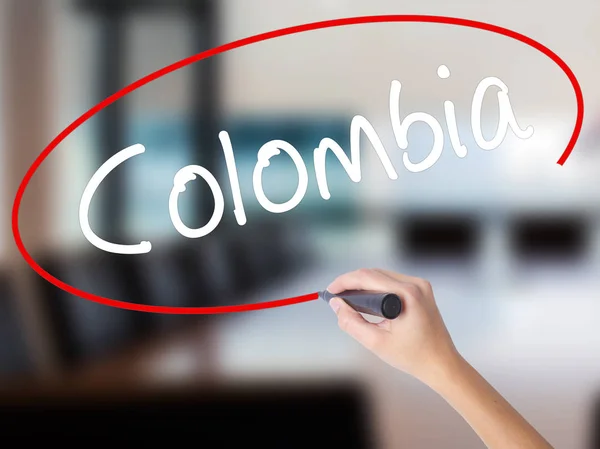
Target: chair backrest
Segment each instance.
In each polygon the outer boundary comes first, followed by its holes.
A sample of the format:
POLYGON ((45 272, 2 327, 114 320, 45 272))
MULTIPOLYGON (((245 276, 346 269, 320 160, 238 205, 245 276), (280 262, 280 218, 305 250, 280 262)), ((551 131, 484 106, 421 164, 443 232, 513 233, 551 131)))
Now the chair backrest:
POLYGON ((16 307, 16 302, 18 299, 11 279, 8 274, 2 273, 0 275, 0 378, 9 377, 11 378, 33 373, 34 366, 29 349, 26 342, 22 319, 17 312, 16 307))
MULTIPOLYGON (((230 304, 238 291, 237 279, 234 277, 233 266, 236 255, 235 248, 230 252, 231 246, 220 237, 209 236, 198 241, 191 240, 153 249, 152 253, 136 256, 132 261, 140 281, 141 297, 140 302, 153 305, 176 307, 211 307, 230 304)), ((152 320, 161 329, 171 328, 187 321, 198 320, 198 316, 190 315, 160 314, 152 314, 152 320)))
MULTIPOLYGON (((66 364, 76 364, 109 354, 132 342, 149 330, 148 317, 141 313, 107 306, 80 298, 70 294, 39 278, 40 293, 44 296, 44 305, 49 316, 52 328, 58 340, 61 354, 66 364)), ((105 253, 92 255, 65 258, 53 257, 48 259, 41 265, 50 273, 59 279, 81 290, 104 297, 134 303, 140 294, 139 278, 126 258, 130 256, 105 253)))
MULTIPOLYGON (((156 306, 181 307, 189 307, 193 305, 190 296, 188 281, 176 262, 177 248, 162 248, 158 247, 146 254, 130 256, 129 262, 139 281, 138 293, 139 303, 156 306)), ((152 323, 153 328, 159 331, 168 330, 178 326, 185 320, 184 316, 172 314, 151 314, 147 317, 152 323)))
POLYGON ((293 228, 275 220, 263 220, 245 226, 236 232, 232 232, 231 237, 225 245, 232 263, 233 276, 240 291, 247 292, 260 287, 267 283, 283 276, 291 274, 293 270, 306 263, 308 246, 299 244, 293 228))
POLYGON ((220 305, 223 296, 233 292, 235 286, 230 269, 230 260, 232 255, 227 253, 227 247, 223 247, 220 242, 211 239, 206 241, 188 242, 184 245, 174 247, 170 249, 172 256, 173 265, 183 282, 188 305, 198 307, 208 307, 220 305))

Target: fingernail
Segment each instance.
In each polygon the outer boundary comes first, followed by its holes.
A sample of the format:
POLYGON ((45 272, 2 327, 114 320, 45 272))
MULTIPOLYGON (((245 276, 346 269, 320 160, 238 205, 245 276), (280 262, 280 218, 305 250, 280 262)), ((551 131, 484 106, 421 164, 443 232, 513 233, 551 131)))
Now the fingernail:
POLYGON ((341 299, 340 299, 336 297, 334 298, 332 298, 329 303, 330 306, 336 314, 340 308, 341 304, 341 299))

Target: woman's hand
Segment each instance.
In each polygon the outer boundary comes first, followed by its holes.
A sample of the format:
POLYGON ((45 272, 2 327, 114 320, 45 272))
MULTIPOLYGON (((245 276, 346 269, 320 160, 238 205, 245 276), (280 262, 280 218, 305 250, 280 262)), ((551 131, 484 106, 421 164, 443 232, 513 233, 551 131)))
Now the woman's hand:
POLYGON ((385 320, 377 324, 369 322, 340 298, 333 298, 329 303, 336 313, 340 327, 387 363, 412 375, 428 385, 444 398, 470 425, 489 449, 552 449, 549 443, 467 362, 457 352, 437 307, 431 285, 426 280, 377 269, 363 269, 339 276, 327 289, 334 294, 347 290, 370 290, 397 294, 403 300, 403 312, 394 320, 385 320))
POLYGON ((335 294, 347 290, 369 290, 393 293, 397 294, 403 301, 403 310, 400 316, 394 320, 386 320, 376 324, 369 322, 360 314, 339 298, 332 299, 329 304, 336 312, 340 328, 346 332, 388 364, 412 375, 427 384, 434 382, 445 370, 459 362, 460 357, 447 330, 436 304, 432 287, 426 280, 377 269, 362 269, 339 276, 328 288, 329 292, 335 294))

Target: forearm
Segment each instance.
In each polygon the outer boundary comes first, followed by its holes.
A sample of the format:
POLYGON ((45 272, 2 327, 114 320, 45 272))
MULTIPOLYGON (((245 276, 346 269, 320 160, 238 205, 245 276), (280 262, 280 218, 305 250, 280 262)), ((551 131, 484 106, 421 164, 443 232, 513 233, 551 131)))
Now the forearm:
POLYGON ((489 449, 552 449, 551 445, 504 399, 477 371, 460 356, 456 356, 429 382, 431 387, 441 395, 468 423, 482 440, 489 449))

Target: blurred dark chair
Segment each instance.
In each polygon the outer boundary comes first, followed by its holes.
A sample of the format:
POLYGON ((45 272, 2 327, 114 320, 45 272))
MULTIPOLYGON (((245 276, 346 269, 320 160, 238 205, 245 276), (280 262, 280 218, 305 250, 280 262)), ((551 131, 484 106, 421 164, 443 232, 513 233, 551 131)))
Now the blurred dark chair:
POLYGON ((475 260, 480 249, 482 234, 481 226, 475 214, 468 213, 452 212, 432 213, 416 211, 418 212, 408 213, 396 220, 402 239, 397 243, 409 259, 422 261, 438 259, 468 262, 475 260))
POLYGON ((0 280, 0 378, 15 378, 33 373, 33 362, 26 342, 22 324, 22 319, 17 312, 15 306, 17 300, 13 286, 10 277, 4 273, 0 273, 0 280))
MULTIPOLYGON (((155 248, 148 254, 132 256, 131 261, 140 283, 143 298, 140 302, 158 305, 181 307, 208 307, 230 305, 244 301, 244 297, 257 288, 285 274, 289 274, 294 265, 295 254, 290 254, 291 247, 285 226, 272 221, 243 226, 231 227, 216 235, 210 235, 198 240, 186 240, 165 248, 155 248)), ((186 319, 173 315, 155 318, 161 322, 176 322, 186 319)))
POLYGON ((294 265, 294 259, 295 255, 291 253, 292 246, 291 236, 289 232, 289 228, 283 223, 272 220, 261 222, 252 232, 250 244, 254 251, 258 252, 260 266, 263 271, 270 274, 274 277, 279 277, 288 274, 294 265))
MULTIPOLYGON (((167 247, 169 248, 153 248, 150 253, 130 256, 126 263, 139 281, 137 292, 132 293, 139 298, 138 303, 156 306, 181 307, 190 307, 194 305, 190 295, 190 279, 181 271, 178 261, 180 248, 167 247)), ((146 317, 152 324, 153 329, 160 331, 173 330, 191 317, 174 314, 151 314, 146 317)))
POLYGON ((516 215, 510 222, 511 250, 518 261, 526 263, 553 260, 561 263, 568 262, 580 261, 590 246, 589 237, 591 225, 589 217, 584 214, 575 214, 564 212, 557 215, 552 214, 540 215, 516 215))
POLYGON ((298 217, 292 221, 288 221, 283 223, 279 223, 280 229, 276 234, 276 243, 282 247, 277 250, 279 255, 279 259, 284 261, 284 273, 287 275, 293 272, 302 270, 315 261, 315 249, 313 246, 313 239, 310 233, 310 226, 306 219, 298 217))
MULTIPOLYGON (((57 278, 81 290, 112 299, 148 305, 179 307, 211 307, 243 303, 252 292, 282 276, 289 275, 306 261, 307 245, 293 241, 297 231, 275 220, 270 220, 232 229, 194 241, 188 239, 162 248, 156 246, 149 254, 135 255, 120 255, 96 251, 87 255, 67 258, 53 257, 39 260, 43 267, 57 278)), ((33 274, 40 286, 53 330, 58 339, 60 351, 65 363, 71 365, 105 356, 158 331, 174 329, 187 323, 195 323, 204 318, 196 315, 147 313, 130 311, 106 306, 71 295, 55 287, 37 275, 33 274)))
POLYGON ((235 225, 215 235, 210 235, 198 240, 186 240, 167 248, 155 249, 146 255, 135 256, 135 261, 142 273, 144 295, 151 304, 185 307, 208 307, 230 305, 243 301, 246 296, 256 289, 283 276, 291 274, 306 257, 300 251, 306 251, 306 244, 297 252, 293 245, 293 236, 288 228, 275 220, 266 221, 240 226, 235 225))
MULTIPOLYGON (((160 304, 190 307, 208 307, 232 304, 232 297, 243 302, 243 294, 249 292, 267 279, 267 267, 265 263, 265 251, 257 245, 256 237, 236 230, 237 234, 229 232, 215 236, 208 236, 196 241, 188 240, 174 245, 164 250, 163 263, 154 260, 153 265, 161 272, 163 266, 169 265, 168 269, 171 280, 168 285, 178 284, 176 295, 171 295, 166 287, 159 294, 157 289, 151 294, 160 304)), ((156 276, 165 276, 166 272, 160 273, 156 272, 156 276)), ((157 256, 148 254, 148 260, 157 256)))
MULTIPOLYGON (((137 292, 131 293, 140 299, 135 302, 156 306, 179 307, 210 307, 226 304, 234 286, 228 270, 230 262, 218 242, 210 241, 187 241, 162 247, 156 247, 148 254, 130 256, 127 262, 135 276, 139 280, 137 292)), ((152 313, 147 316, 154 331, 169 331, 203 319, 198 315, 152 313)))
MULTIPOLYGON (((232 304, 237 293, 241 291, 239 275, 235 276, 234 267, 239 256, 229 240, 220 235, 207 237, 197 240, 186 240, 182 242, 172 243, 165 247, 156 247, 148 254, 132 256, 128 261, 139 280, 141 302, 145 304, 174 307, 212 307, 232 304)), ((201 320, 200 315, 152 314, 151 319, 160 330, 171 329, 183 323, 201 320)), ((244 265, 244 271, 250 269, 244 265)))
POLYGON ((253 222, 229 231, 230 237, 224 244, 232 262, 233 279, 239 292, 249 292, 290 274, 299 266, 301 261, 305 261, 306 244, 301 249, 295 246, 294 235, 291 228, 280 221, 272 219, 253 222))
POLYGON ((244 229, 230 239, 227 243, 229 253, 233 255, 232 262, 232 271, 236 286, 236 290, 242 294, 251 292, 263 285, 265 281, 271 281, 273 277, 269 270, 268 260, 270 248, 261 246, 262 238, 261 234, 254 229, 244 229))
POLYGON ((228 304, 232 295, 237 291, 236 280, 232 269, 233 259, 237 256, 229 251, 230 247, 225 239, 206 238, 208 239, 195 242, 189 241, 173 249, 174 267, 183 279, 188 305, 198 307, 210 307, 228 304))
MULTIPOLYGON (((147 314, 111 307, 76 297, 57 288, 40 277, 34 274, 44 297, 44 305, 50 319, 51 326, 58 340, 60 354, 65 364, 72 365, 109 355, 147 334, 151 325, 147 314)), ((63 281, 81 290, 108 298, 131 302, 136 302, 140 297, 140 280, 137 273, 132 268, 130 256, 96 252, 92 255, 64 258, 54 257, 45 259, 42 265, 48 272, 63 281)))

